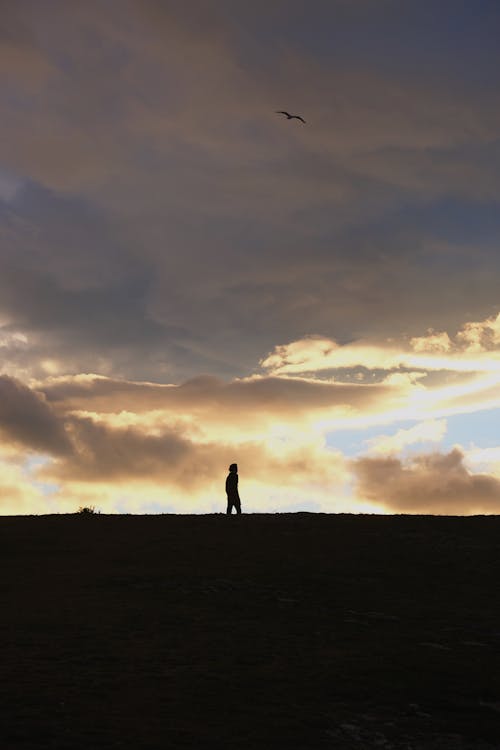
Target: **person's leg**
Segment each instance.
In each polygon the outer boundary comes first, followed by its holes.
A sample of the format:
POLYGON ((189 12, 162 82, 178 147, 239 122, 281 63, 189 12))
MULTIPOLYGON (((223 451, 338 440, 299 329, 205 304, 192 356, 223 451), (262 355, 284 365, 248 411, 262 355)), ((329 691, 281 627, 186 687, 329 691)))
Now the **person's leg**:
POLYGON ((236 513, 239 514, 241 514, 241 502, 239 498, 234 502, 234 504, 236 509, 236 513))
POLYGON ((228 497, 227 505, 227 509, 226 514, 231 514, 232 510, 232 503, 230 498, 228 497))

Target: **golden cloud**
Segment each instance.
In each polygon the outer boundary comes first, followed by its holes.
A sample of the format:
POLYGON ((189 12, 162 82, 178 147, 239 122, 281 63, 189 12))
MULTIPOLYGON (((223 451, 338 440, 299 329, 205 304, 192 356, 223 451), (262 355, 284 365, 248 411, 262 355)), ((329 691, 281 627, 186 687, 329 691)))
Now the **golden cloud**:
POLYGON ((366 381, 371 374, 382 384, 393 388, 393 398, 381 399, 378 404, 380 421, 406 418, 428 420, 453 414, 500 406, 500 314, 478 322, 464 324, 454 336, 431 330, 426 335, 408 340, 360 341, 342 345, 330 339, 313 336, 276 347, 270 355, 260 362, 262 366, 274 378, 291 377, 299 379, 305 375, 317 382, 326 371, 338 381, 360 376, 366 381), (399 404, 395 406, 396 394, 399 394, 399 404))
MULTIPOLYGON (((276 507, 286 500, 276 501, 276 492, 286 486, 290 492, 307 492, 307 488, 337 487, 346 479, 343 456, 327 449, 322 435, 277 428, 270 416, 267 425, 256 427, 256 408, 262 417, 265 413, 284 414, 286 403, 293 413, 289 386, 298 387, 296 383, 283 381, 284 393, 280 395, 274 382, 268 391, 259 380, 246 383, 235 393, 215 379, 201 379, 184 387, 129 383, 85 376, 52 383, 51 400, 41 391, 33 390, 13 379, 2 376, 0 395, 0 428, 8 440, 24 449, 25 456, 42 454, 51 458, 30 473, 32 483, 61 487, 51 499, 34 490, 39 509, 53 508, 57 497, 61 501, 59 507, 67 507, 69 496, 81 498, 81 504, 90 496, 101 505, 103 497, 110 509, 123 507, 123 496, 136 507, 148 507, 152 498, 171 493, 176 511, 188 508, 211 509, 209 495, 218 497, 228 465, 236 460, 241 464, 252 488, 252 503, 264 505, 263 494, 273 487, 276 507), (127 406, 137 412, 86 412, 69 410, 63 398, 80 399, 82 387, 84 403, 96 409, 106 393, 108 410, 129 394, 127 406), (235 439, 229 442, 221 425, 230 419, 235 439), (202 414, 206 424, 203 430, 196 425, 202 414), (206 439, 211 430, 217 434, 217 439, 206 439), (143 411, 153 406, 153 411, 143 411)), ((318 410, 326 397, 304 382, 304 394, 312 393, 312 408, 318 410)), ((19 492, 11 481, 10 504, 16 508, 19 492)), ((328 401, 335 404, 338 399, 333 394, 328 401)))
MULTIPOLYGON (((497 499, 497 480, 493 473, 474 473, 458 449, 444 457, 436 452, 402 460, 398 454, 414 444, 441 441, 447 428, 443 416, 500 404, 497 351, 486 347, 494 342, 496 317, 458 331, 482 330, 482 351, 469 351, 470 340, 431 333, 414 344, 390 342, 390 347, 379 344, 339 346, 323 338, 313 338, 275 349, 273 360, 264 362, 273 372, 230 381, 204 375, 178 385, 130 381, 89 374, 49 377, 30 386, 6 375, 0 376, 0 427, 7 449, 50 457, 30 474, 32 482, 60 486, 55 495, 66 508, 64 496, 104 498, 108 508, 149 507, 167 490, 177 511, 188 508, 211 509, 228 465, 235 460, 243 467, 248 487, 252 487, 252 507, 265 508, 270 496, 278 508, 285 502, 286 491, 302 497, 314 497, 314 508, 346 508, 344 490, 354 473, 357 494, 349 498, 350 508, 406 509, 410 512, 491 512, 497 499), (320 375, 325 361, 358 363, 360 348, 374 356, 364 366, 369 375, 369 365, 387 365, 386 350, 390 348, 389 364, 407 355, 427 358, 426 350, 439 351, 439 359, 447 361, 447 369, 434 382, 432 370, 383 369, 380 383, 345 382, 283 372, 287 367, 308 368, 318 360, 320 375), (328 448, 326 434, 339 430, 387 424, 403 419, 415 419, 416 425, 368 441, 368 455, 349 464, 341 453, 328 448), (471 371, 453 370, 459 347, 471 371)), ((13 501, 20 496, 11 476, 8 481, 13 501)), ((40 499, 43 508, 49 500, 40 499)))
POLYGON ((462 372, 500 372, 500 314, 483 321, 465 324, 452 339, 447 332, 436 332, 431 329, 426 336, 414 337, 407 341, 395 342, 391 339, 373 342, 364 339, 340 346, 335 340, 317 336, 311 336, 283 345, 276 346, 273 352, 261 361, 261 367, 275 375, 301 374, 346 368, 364 367, 370 369, 393 370, 399 368, 420 369, 426 371, 444 370, 462 372))

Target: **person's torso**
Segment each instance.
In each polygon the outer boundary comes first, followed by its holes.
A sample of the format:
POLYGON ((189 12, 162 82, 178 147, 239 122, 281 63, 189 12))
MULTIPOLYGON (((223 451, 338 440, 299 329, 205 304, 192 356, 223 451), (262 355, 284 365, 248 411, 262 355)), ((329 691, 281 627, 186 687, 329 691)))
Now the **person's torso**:
POLYGON ((227 494, 237 494, 238 490, 238 477, 237 473, 230 472, 226 480, 226 490, 227 494))

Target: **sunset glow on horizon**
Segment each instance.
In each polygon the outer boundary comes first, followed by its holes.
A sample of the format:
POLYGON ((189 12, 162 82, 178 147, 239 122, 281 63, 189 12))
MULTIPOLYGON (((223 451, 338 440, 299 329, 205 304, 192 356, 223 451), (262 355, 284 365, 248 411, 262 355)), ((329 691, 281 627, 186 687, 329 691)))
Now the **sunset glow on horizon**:
POLYGON ((0 51, 1 103, 0 136, 0 514, 65 513, 93 505, 105 513, 209 513, 225 511, 224 481, 229 463, 238 462, 243 512, 500 513, 500 252, 500 106, 498 99, 500 8, 494 1, 471 5, 333 0, 329 2, 164 2, 148 0, 101 3, 22 0, 5 9, 0 51), (278 114, 279 110, 302 116, 305 122, 278 114))

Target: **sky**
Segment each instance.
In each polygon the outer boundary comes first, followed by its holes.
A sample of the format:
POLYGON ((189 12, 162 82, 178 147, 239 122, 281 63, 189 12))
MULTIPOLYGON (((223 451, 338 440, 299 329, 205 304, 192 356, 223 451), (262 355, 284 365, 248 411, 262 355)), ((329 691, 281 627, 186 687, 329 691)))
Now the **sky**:
POLYGON ((91 505, 106 513, 201 513, 225 511, 224 483, 229 463, 238 462, 244 512, 294 511, 457 514, 500 513, 500 86, 500 6, 496 0, 203 0, 18 0, 3 5, 0 35, 0 514, 59 513, 91 505), (277 114, 278 109, 301 115, 306 123, 277 114))

